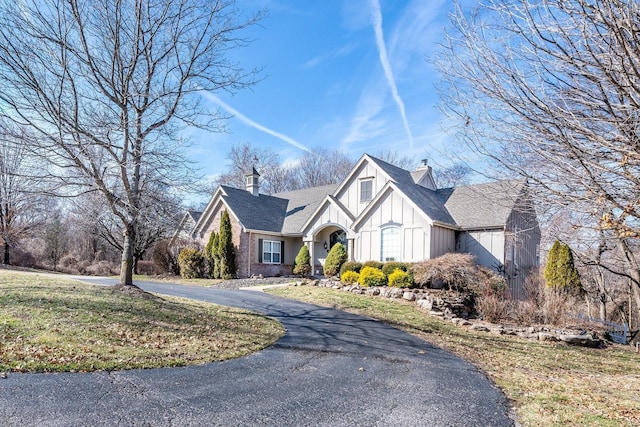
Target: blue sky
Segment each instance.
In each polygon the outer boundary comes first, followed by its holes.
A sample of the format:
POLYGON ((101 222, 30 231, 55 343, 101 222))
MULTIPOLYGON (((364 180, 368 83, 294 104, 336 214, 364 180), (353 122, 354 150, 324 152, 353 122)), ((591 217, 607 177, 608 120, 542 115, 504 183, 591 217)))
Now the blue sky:
POLYGON ((451 164, 450 157, 454 155, 455 140, 443 132, 435 88, 439 76, 428 60, 444 37, 444 29, 453 6, 451 0, 420 0, 410 1, 376 0, 240 0, 237 5, 245 10, 268 9, 267 17, 245 34, 255 41, 235 54, 245 68, 264 67, 261 81, 250 89, 232 95, 224 93, 202 95, 210 108, 221 107, 236 116, 227 122, 228 133, 220 134, 193 132, 191 155, 206 176, 213 176, 226 168, 226 155, 232 146, 246 142, 259 147, 271 147, 283 161, 294 162, 307 149, 318 147, 342 150, 356 160, 364 153, 374 154, 382 150, 400 151, 417 159, 430 158, 431 164, 445 166, 451 164))

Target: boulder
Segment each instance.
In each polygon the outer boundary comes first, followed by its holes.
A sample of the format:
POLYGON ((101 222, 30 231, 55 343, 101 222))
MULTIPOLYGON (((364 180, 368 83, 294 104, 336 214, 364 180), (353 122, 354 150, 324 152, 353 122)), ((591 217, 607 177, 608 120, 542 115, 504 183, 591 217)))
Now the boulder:
POLYGON ((416 297, 415 293, 407 291, 406 290, 403 294, 402 298, 408 301, 412 301, 416 300, 416 297))
POLYGON ((539 332, 538 334, 538 338, 540 341, 544 341, 555 342, 559 341, 558 337, 555 334, 547 332, 539 332))
POLYGON ((421 309, 427 311, 431 311, 432 309, 433 303, 432 299, 428 298, 424 298, 426 299, 419 299, 416 303, 417 307, 421 309))
POLYGON ((582 334, 578 335, 570 334, 562 334, 557 336, 559 340, 568 344, 586 347, 591 347, 593 348, 601 346, 601 341, 589 334, 582 334))
POLYGON ((368 288, 365 290, 365 294, 371 296, 375 296, 380 295, 380 288, 376 287, 371 287, 373 288, 368 288))

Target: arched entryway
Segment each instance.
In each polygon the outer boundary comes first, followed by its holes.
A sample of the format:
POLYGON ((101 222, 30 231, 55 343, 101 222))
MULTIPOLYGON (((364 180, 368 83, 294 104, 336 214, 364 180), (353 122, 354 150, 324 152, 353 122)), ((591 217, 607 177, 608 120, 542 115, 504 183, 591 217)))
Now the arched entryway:
POLYGON ((321 230, 315 230, 313 242, 308 242, 309 248, 312 255, 314 274, 322 274, 326 258, 331 248, 337 243, 342 244, 347 252, 348 259, 352 260, 353 254, 353 239, 349 239, 347 231, 339 225, 335 224, 326 224, 321 230))

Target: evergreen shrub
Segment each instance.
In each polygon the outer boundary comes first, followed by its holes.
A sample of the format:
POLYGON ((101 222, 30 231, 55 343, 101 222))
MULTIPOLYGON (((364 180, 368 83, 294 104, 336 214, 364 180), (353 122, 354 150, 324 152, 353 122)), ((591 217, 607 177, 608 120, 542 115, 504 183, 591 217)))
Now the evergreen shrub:
POLYGON ((300 249, 295 259, 293 271, 293 274, 300 275, 304 277, 308 277, 311 271, 310 256, 309 250, 305 244, 300 249))
POLYGON ((362 264, 358 262, 346 261, 348 262, 343 263, 340 269, 340 275, 344 274, 347 271, 354 271, 358 273, 360 272, 362 268, 362 264))
POLYGON ((205 257, 203 253, 194 248, 185 248, 180 251, 178 258, 178 262, 180 267, 180 276, 186 279, 201 278, 202 279, 205 265, 205 257))
POLYGON ((392 273, 388 275, 388 285, 393 287, 406 288, 413 286, 413 280, 411 275, 405 271, 399 269, 395 269, 392 273))
POLYGON ((336 243, 331 249, 325 261, 324 270, 324 275, 327 277, 335 276, 339 274, 342 265, 347 259, 347 253, 345 247, 340 243, 336 243))
POLYGON ((374 286, 385 286, 387 283, 387 276, 379 269, 368 266, 363 267, 359 275, 358 282, 361 286, 365 287, 374 286))
POLYGON ((360 276, 358 272, 352 270, 348 270, 341 274, 341 282, 345 283, 346 284, 351 284, 358 283, 359 276, 360 276))
POLYGON ((368 260, 370 261, 366 261, 363 265, 363 267, 371 267, 382 270, 383 263, 378 261, 372 260, 368 260))

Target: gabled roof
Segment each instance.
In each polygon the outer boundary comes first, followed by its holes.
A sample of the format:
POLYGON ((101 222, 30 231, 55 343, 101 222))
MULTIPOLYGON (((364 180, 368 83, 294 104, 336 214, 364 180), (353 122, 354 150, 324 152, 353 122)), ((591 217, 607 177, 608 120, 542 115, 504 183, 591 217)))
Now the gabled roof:
POLYGON ((187 215, 191 216, 192 220, 193 218, 194 223, 197 223, 199 219, 202 214, 202 211, 191 210, 187 210, 187 215))
POLYGON ((494 182, 438 190, 437 192, 444 205, 455 221, 457 225, 464 229, 496 228, 505 226, 508 219, 526 186, 525 182, 521 180, 506 180, 494 182))
POLYGON ((457 225, 454 219, 449 213, 438 196, 437 192, 416 184, 412 175, 409 171, 403 169, 371 156, 368 157, 395 182, 399 190, 430 218, 434 221, 452 225, 457 225))
POLYGON ((309 218, 326 196, 333 193, 338 185, 332 184, 330 185, 322 186, 275 194, 274 196, 288 200, 287 211, 286 209, 282 231, 283 234, 296 234, 301 232, 303 226, 309 218))
POLYGON ((188 213, 197 223, 194 231, 204 227, 210 219, 218 200, 222 201, 245 229, 287 235, 300 235, 311 218, 328 203, 336 204, 356 225, 380 198, 383 192, 392 191, 397 192, 432 221, 442 226, 460 229, 475 229, 504 227, 526 185, 523 181, 503 181, 445 189, 433 190, 417 184, 411 172, 366 154, 361 157, 348 176, 342 183, 275 194, 270 196, 262 194, 255 196, 247 190, 221 185, 202 215, 194 210, 188 213), (340 193, 365 162, 371 162, 389 180, 384 188, 359 217, 355 218, 334 196, 340 193))
POLYGON ((245 229, 254 230, 258 230, 278 233, 282 230, 289 200, 273 196, 269 196, 262 194, 255 196, 248 191, 226 186, 220 186, 223 191, 222 198, 226 204, 233 212, 245 229))

